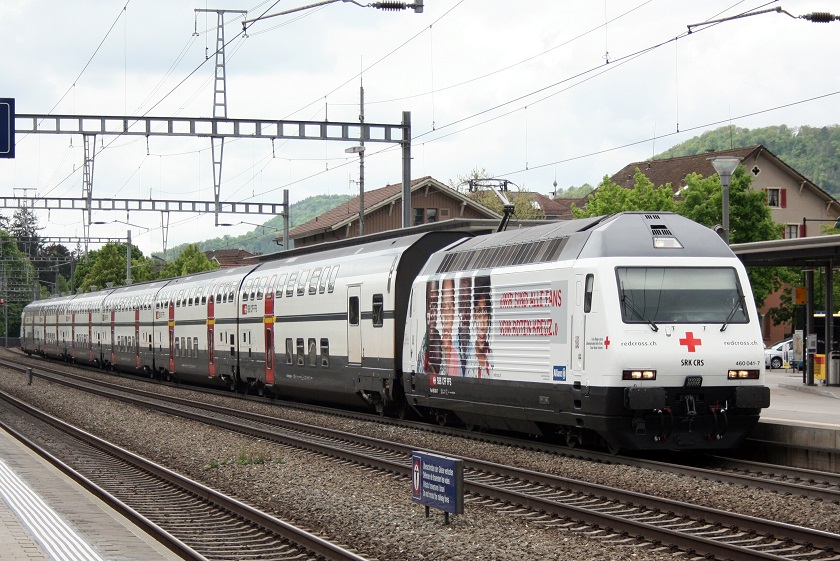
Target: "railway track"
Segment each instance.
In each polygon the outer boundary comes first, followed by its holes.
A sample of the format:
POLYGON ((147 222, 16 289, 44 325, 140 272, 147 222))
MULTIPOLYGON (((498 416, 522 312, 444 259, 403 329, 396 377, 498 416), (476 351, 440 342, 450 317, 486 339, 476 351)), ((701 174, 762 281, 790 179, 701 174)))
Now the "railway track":
MULTIPOLYGON (((840 542, 840 535, 779 523, 580 481, 462 457, 465 469, 464 488, 470 503, 487 505, 512 514, 531 517, 540 524, 570 528, 613 541, 637 543, 640 535, 647 543, 662 544, 699 554, 724 559, 812 559, 817 561, 840 560, 840 555, 832 549, 840 542)), ((408 477, 410 466, 411 447, 384 441, 216 406, 201 404, 175 397, 159 396, 148 392, 111 387, 99 382, 72 381, 79 390, 96 392, 107 397, 131 401, 169 413, 237 430, 256 437, 408 477)))
POLYGON ((0 426, 149 533, 172 551, 185 559, 204 561, 255 558, 280 561, 302 560, 365 561, 364 557, 257 510, 67 424, 0 392, 0 426), (49 443, 43 447, 35 442, 49 443))
MULTIPOLYGON (((454 427, 439 426, 421 422, 383 417, 366 413, 291 402, 277 402, 283 406, 378 423, 386 423, 446 435, 526 449, 604 464, 617 464, 692 477, 705 480, 773 491, 785 495, 800 496, 840 504, 840 474, 794 468, 709 455, 679 457, 670 454, 671 461, 653 459, 648 457, 622 456, 585 449, 571 449, 567 446, 495 434, 471 431, 454 427)), ((37 370, 45 372, 54 372, 64 377, 86 382, 89 378, 56 368, 55 364, 37 360, 37 370)), ((190 390, 233 399, 252 399, 265 404, 265 399, 206 388, 190 387, 190 390)), ((33 359, 11 355, 0 359, 0 363, 15 368, 32 367, 33 359)), ((105 397, 113 397, 112 393, 125 388, 121 384, 104 381, 96 384, 107 390, 98 392, 105 397)), ((195 405, 194 401, 165 397, 151 391, 147 393, 152 398, 171 399, 172 403, 195 405)), ((219 412, 244 416, 248 413, 227 409, 219 412)), ((131 380, 139 380, 136 376, 117 374, 131 380)), ((404 453, 406 449, 398 449, 397 453, 404 453)), ((90 391, 98 391, 91 384, 90 391)))

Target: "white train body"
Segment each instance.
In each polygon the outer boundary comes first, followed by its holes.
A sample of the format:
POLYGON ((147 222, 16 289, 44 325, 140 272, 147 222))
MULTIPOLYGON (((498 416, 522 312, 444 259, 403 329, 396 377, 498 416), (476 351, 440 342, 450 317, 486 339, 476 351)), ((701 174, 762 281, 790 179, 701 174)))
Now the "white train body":
POLYGON ((457 232, 430 232, 391 238, 380 236, 281 253, 274 261, 37 302, 27 305, 22 318, 22 347, 26 352, 204 384, 243 388, 311 401, 370 407, 382 412, 415 412, 442 422, 458 419, 466 425, 535 433, 561 433, 572 443, 604 441, 612 448, 641 449, 727 448, 737 446, 769 403, 758 318, 744 269, 726 245, 709 229, 670 213, 624 213, 613 216, 570 221, 476 237, 457 232))

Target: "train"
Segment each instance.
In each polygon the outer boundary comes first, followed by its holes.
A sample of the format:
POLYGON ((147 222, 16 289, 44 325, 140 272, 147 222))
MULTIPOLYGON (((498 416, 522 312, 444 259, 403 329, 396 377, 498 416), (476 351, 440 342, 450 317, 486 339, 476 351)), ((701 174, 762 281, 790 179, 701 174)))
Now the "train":
POLYGON ((411 229, 389 236, 377 235, 280 252, 249 265, 35 301, 22 310, 21 348, 25 353, 150 376, 312 402, 364 408, 383 415, 416 416, 436 423, 549 437, 570 444, 621 450, 712 450, 738 447, 769 405, 760 322, 744 266, 715 232, 680 215, 666 212, 624 212, 613 215, 562 221, 480 235, 454 231, 411 229))

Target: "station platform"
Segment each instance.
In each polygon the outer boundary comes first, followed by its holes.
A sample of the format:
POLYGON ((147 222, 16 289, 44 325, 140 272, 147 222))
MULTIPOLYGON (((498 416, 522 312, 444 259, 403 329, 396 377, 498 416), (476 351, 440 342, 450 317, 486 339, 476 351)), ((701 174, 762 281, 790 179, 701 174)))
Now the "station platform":
POLYGON ((758 426, 752 432, 745 447, 746 453, 756 459, 781 462, 791 466, 840 473, 840 387, 821 385, 808 386, 804 384, 802 373, 792 369, 766 370, 765 379, 771 393, 770 408, 763 410, 758 426))
POLYGON ((179 558, 123 516, 92 495, 60 471, 27 448, 8 433, 0 429, 0 558, 4 561, 71 561, 126 560, 175 561, 179 558))

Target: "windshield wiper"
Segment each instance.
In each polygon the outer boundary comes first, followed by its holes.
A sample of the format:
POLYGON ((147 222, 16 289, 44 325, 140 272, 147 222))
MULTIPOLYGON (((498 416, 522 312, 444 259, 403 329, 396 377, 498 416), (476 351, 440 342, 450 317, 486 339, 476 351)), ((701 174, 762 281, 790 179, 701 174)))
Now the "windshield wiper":
POLYGON ((626 305, 636 316, 647 323, 655 333, 658 331, 658 326, 651 320, 644 316, 632 303, 628 298, 626 294, 622 291, 621 299, 622 303, 626 305))
POLYGON ((741 307, 745 305, 744 297, 743 294, 740 294, 732 309, 725 320, 720 329, 721 332, 725 331, 729 323, 734 316, 739 307, 741 307))

